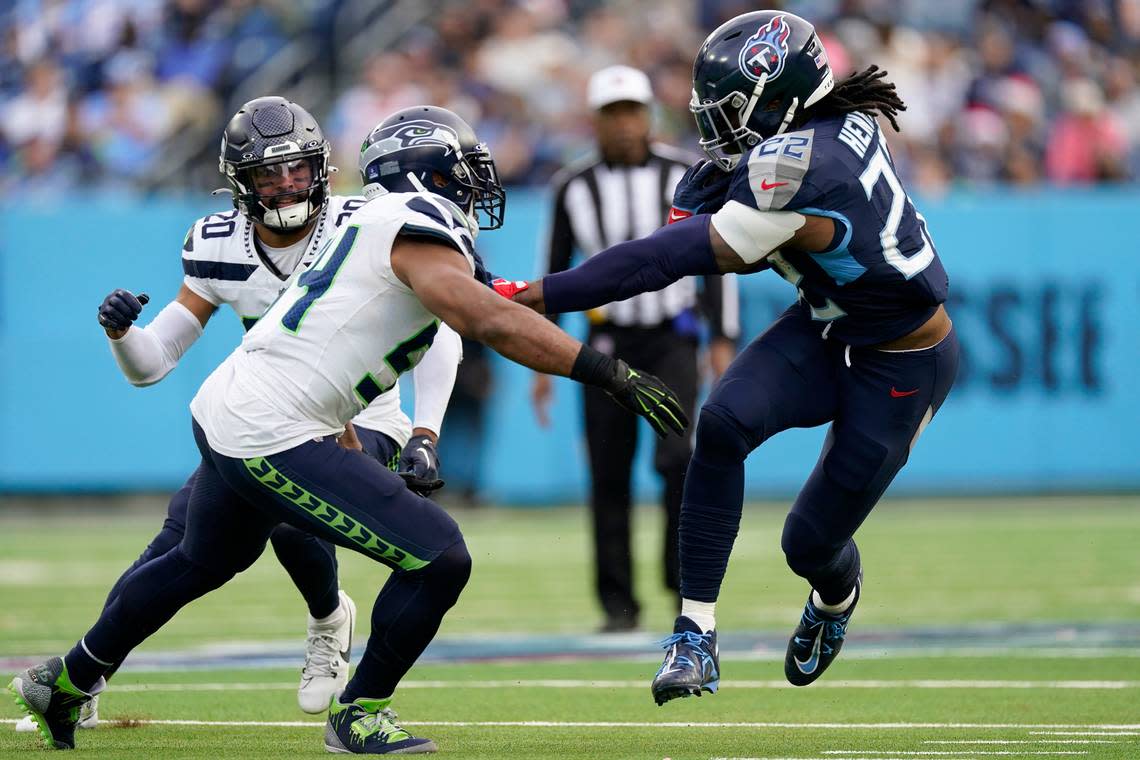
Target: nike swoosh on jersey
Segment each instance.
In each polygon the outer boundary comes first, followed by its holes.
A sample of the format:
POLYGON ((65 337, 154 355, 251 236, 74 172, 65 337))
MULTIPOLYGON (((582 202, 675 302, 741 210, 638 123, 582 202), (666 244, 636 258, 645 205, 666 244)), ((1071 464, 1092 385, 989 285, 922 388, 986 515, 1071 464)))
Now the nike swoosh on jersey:
POLYGON ((892 387, 890 391, 891 398, 900 398, 914 395, 920 390, 919 388, 909 391, 898 391, 896 388, 892 387))
POLYGON ((762 179, 760 185, 760 190, 766 191, 774 189, 777 187, 784 186, 790 183, 786 182, 775 182, 769 183, 766 179, 762 179))
POLYGON ((675 208, 670 208, 667 221, 667 225, 691 217, 693 213, 675 208))
POLYGON ((819 657, 823 631, 824 627, 820 625, 817 632, 811 655, 806 661, 800 661, 797 657, 793 657, 797 667, 800 671, 806 675, 810 675, 817 669, 819 662, 819 657))

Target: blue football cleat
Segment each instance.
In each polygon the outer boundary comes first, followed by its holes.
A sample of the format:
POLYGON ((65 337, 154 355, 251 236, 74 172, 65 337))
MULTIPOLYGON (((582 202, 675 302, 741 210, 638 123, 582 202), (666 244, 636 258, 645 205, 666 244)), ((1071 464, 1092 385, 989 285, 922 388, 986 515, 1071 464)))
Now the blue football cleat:
POLYGON ((839 653, 843 645, 848 624, 860 597, 862 578, 861 573, 855 587, 855 598, 846 611, 838 615, 827 614, 814 606, 810 592, 799 623, 788 645, 785 660, 785 676, 792 685, 802 686, 811 684, 824 672, 839 653))
POLYGON ((673 634, 660 643, 667 652, 664 662, 654 678, 651 688, 655 702, 659 705, 677 697, 700 696, 703 689, 715 694, 719 684, 719 663, 716 630, 703 634, 697 625, 686 616, 677 616, 673 634))

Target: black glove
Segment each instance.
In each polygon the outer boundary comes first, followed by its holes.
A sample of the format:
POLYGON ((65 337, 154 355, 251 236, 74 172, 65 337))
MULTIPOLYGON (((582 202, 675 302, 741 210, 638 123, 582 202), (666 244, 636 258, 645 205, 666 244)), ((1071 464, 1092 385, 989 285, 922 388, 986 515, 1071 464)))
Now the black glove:
POLYGON ((697 214, 716 212, 724 205, 733 174, 725 171, 709 160, 703 159, 689 167, 675 188, 672 203, 667 222, 672 223, 697 214))
POLYGON ((435 444, 429 436, 421 435, 412 437, 404 447, 401 453, 397 472, 405 481, 409 489, 425 497, 444 486, 444 481, 439 478, 440 461, 435 444))
POLYGON ((664 438, 671 432, 683 436, 690 423, 679 400, 671 388, 656 377, 631 368, 623 361, 617 360, 613 382, 603 386, 619 405, 647 420, 659 437, 664 438))
POLYGON ((104 299, 98 311, 98 321, 105 329, 124 331, 138 318, 144 305, 149 302, 149 297, 144 293, 137 297, 129 291, 121 289, 116 289, 104 299))

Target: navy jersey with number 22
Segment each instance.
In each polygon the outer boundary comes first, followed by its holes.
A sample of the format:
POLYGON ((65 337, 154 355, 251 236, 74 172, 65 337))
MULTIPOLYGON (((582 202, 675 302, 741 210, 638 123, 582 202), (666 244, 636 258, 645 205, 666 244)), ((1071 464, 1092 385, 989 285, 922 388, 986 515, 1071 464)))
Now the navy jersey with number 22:
POLYGON ((802 129, 778 135, 757 146, 736 168, 727 199, 764 211, 790 211, 833 218, 839 226, 838 241, 829 251, 816 253, 780 250, 767 257, 768 264, 799 290, 800 300, 831 338, 856 346, 876 344, 904 336, 926 322, 947 296, 948 279, 921 215, 916 210, 896 174, 882 131, 869 116, 859 113, 809 120, 802 129))

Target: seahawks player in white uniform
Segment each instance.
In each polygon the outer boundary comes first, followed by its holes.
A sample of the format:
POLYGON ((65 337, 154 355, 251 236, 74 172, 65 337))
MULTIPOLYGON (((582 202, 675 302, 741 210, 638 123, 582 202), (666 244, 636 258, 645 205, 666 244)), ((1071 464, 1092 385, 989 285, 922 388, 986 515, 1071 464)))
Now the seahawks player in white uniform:
MULTIPOLYGON (((186 235, 182 256, 185 278, 177 297, 144 328, 130 326, 143 304, 127 291, 115 290, 100 307, 100 320, 109 335, 112 354, 126 378, 137 387, 157 383, 173 369, 219 307, 228 304, 248 329, 277 297, 291 273, 312 263, 320 247, 365 199, 328 194, 328 144, 314 118, 303 108, 280 97, 263 97, 245 104, 226 127, 219 165, 232 190, 235 209, 198 219, 186 235)), ((410 486, 427 493, 440 485, 435 445, 461 353, 459 336, 443 325, 430 351, 415 371, 415 427, 401 409, 398 386, 381 394, 355 417, 343 444, 358 446, 390 468, 402 468, 410 486), (401 446, 408 452, 401 463, 401 446)), ((284 523, 274 530, 270 540, 280 561, 294 581, 309 607, 306 655, 298 693, 299 707, 310 714, 324 712, 332 695, 346 685, 355 607, 349 595, 339 590, 333 545, 284 523)), ((196 472, 171 500, 163 529, 113 587, 106 604, 113 602, 130 572, 178 544, 185 532, 186 509, 196 472)), ((92 728, 97 724, 96 700, 87 703, 79 727, 92 728)), ((17 725, 17 730, 35 731, 35 724, 28 717, 17 725)))
POLYGON ((647 418, 660 435, 683 432, 688 422, 675 395, 659 381, 578 342, 535 313, 494 294, 472 244, 480 220, 488 230, 501 225, 504 194, 489 153, 462 119, 444 108, 418 107, 397 112, 375 129, 362 150, 362 168, 370 200, 325 244, 312 266, 298 274, 226 361, 206 380, 191 404, 194 436, 203 458, 190 498, 188 530, 180 546, 130 575, 119 597, 65 658, 56 657, 17 676, 10 687, 23 707, 37 716, 55 745, 73 743, 74 709, 102 688, 108 662, 118 662, 187 603, 217 587, 256 560, 275 525, 284 520, 387 565, 393 570, 372 607, 372 635, 344 693, 330 704, 324 747, 336 753, 377 754, 433 752, 436 744, 399 728, 389 707, 396 686, 433 637, 468 580, 472 562, 457 524, 439 506, 407 489, 400 478, 370 458, 336 445, 331 438, 376 397, 394 386, 400 374, 416 366, 437 337, 442 322, 529 367, 606 388, 620 405, 647 418))

